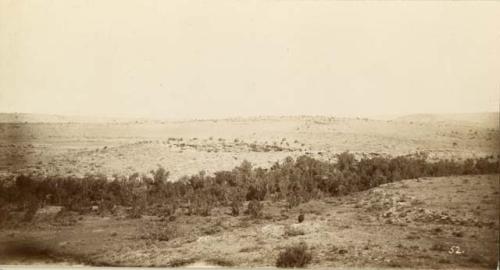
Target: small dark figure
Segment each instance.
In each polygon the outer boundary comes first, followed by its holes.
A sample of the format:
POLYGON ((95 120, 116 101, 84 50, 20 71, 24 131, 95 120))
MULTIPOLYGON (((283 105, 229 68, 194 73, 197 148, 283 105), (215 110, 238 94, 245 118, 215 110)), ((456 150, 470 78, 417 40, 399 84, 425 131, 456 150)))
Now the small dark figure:
POLYGON ((300 214, 298 217, 298 222, 301 223, 304 221, 304 214, 300 214))

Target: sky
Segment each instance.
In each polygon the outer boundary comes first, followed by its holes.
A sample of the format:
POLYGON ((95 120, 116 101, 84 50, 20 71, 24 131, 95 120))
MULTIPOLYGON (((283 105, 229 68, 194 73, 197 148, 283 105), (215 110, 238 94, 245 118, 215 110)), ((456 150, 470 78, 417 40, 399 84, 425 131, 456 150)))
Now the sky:
POLYGON ((313 0, 237 1, 73 0, 0 0, 0 112, 16 112, 53 114, 182 118, 204 118, 267 115, 319 115, 342 116, 398 115, 416 113, 453 113, 498 111, 500 98, 500 2, 432 1, 393 1, 371 2, 323 1, 313 0))

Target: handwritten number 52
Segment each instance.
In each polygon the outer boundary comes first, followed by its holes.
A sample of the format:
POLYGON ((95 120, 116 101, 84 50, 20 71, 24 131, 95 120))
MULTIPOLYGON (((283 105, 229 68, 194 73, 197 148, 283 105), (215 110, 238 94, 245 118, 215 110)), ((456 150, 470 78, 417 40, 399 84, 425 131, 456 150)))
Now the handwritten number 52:
POLYGON ((464 252, 465 251, 461 250, 459 246, 452 246, 448 252, 450 254, 463 254, 464 252))

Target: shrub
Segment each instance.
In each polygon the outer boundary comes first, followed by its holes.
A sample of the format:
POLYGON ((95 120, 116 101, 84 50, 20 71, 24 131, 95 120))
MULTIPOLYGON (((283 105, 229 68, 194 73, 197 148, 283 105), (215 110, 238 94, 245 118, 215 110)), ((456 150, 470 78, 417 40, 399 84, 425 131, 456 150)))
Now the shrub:
POLYGON ((193 201, 189 206, 189 210, 188 214, 193 215, 205 216, 209 216, 211 215, 211 211, 214 206, 214 202, 209 198, 208 199, 206 195, 200 194, 198 194, 193 197, 193 201))
POLYGON ((286 268, 305 267, 312 259, 312 254, 308 250, 307 245, 303 242, 295 245, 287 248, 279 254, 276 264, 277 267, 286 268))
POLYGON ((301 223, 304 221, 305 217, 305 215, 303 214, 299 214, 298 218, 298 222, 301 223))
POLYGON ((213 235, 219 233, 223 230, 223 228, 222 226, 218 224, 214 224, 214 225, 207 227, 206 227, 201 230, 204 235, 213 235))
POLYGON ((248 191, 246 195, 246 199, 249 201, 253 200, 257 200, 261 201, 264 200, 267 190, 262 186, 257 186, 253 185, 248 188, 248 191))
POLYGON ((263 208, 263 204, 259 201, 255 200, 251 200, 253 201, 250 201, 247 207, 247 214, 248 214, 254 218, 258 218, 261 217, 263 208))
POLYGON ((225 267, 231 267, 235 265, 234 262, 231 261, 224 258, 212 258, 207 260, 207 263, 218 266, 225 267))
POLYGON ((234 199, 231 203, 231 214, 234 216, 238 216, 240 212, 240 209, 243 205, 242 201, 237 199, 234 199))
POLYGON ((182 259, 174 259, 169 262, 167 266, 170 267, 182 267, 196 262, 196 259, 194 258, 189 258, 185 259, 181 258, 182 259))
POLYGON ((301 200, 299 196, 295 194, 291 195, 288 195, 286 199, 288 208, 293 208, 299 205, 300 205, 301 200))

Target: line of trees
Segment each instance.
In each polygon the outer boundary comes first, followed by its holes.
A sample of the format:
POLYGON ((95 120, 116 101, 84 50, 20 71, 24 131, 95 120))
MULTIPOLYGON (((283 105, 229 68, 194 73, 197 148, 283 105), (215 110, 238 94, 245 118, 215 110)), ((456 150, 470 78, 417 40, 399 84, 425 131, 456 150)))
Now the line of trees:
POLYGON ((267 169, 258 167, 254 168, 251 163, 244 161, 240 166, 228 171, 219 171, 212 175, 207 175, 203 172, 190 176, 185 176, 176 181, 168 181, 169 172, 160 167, 147 175, 134 174, 127 177, 117 176, 111 182, 104 175, 88 175, 82 178, 70 177, 44 177, 29 175, 20 175, 14 178, 0 180, 0 208, 23 210, 32 213, 45 204, 64 206, 68 210, 83 212, 89 211, 96 206, 102 211, 112 212, 119 206, 129 207, 130 217, 139 217, 144 214, 162 216, 169 216, 180 212, 190 215, 209 215, 212 208, 220 206, 230 207, 232 215, 238 215, 245 201, 253 201, 252 208, 246 211, 255 216, 252 211, 259 208, 256 202, 264 200, 285 200, 290 208, 313 199, 328 196, 339 196, 368 189, 388 182, 421 177, 472 174, 490 174, 499 172, 499 162, 492 157, 486 158, 468 159, 464 161, 444 160, 430 163, 424 155, 402 156, 390 158, 384 157, 363 158, 357 161, 352 153, 345 152, 337 155, 336 162, 321 161, 307 156, 302 156, 295 159, 289 157, 267 169))

